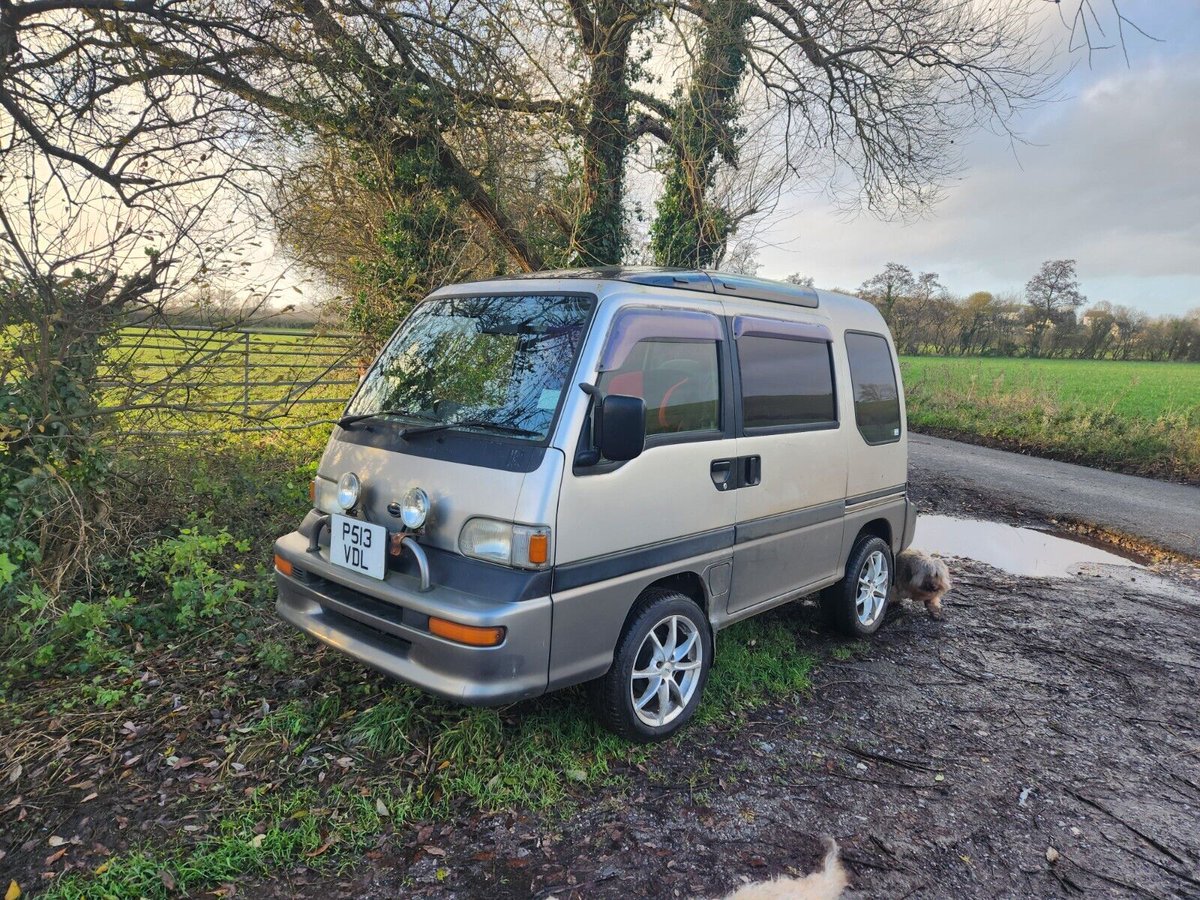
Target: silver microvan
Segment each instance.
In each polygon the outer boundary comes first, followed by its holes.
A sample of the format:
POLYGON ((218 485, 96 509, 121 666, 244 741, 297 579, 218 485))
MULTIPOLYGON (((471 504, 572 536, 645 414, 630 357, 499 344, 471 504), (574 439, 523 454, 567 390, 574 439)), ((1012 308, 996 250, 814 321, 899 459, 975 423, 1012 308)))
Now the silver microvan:
POLYGON ((275 543, 279 615, 309 635, 389 675, 442 697, 469 704, 504 704, 587 681, 598 715, 609 728, 634 741, 658 740, 680 729, 695 713, 716 651, 714 635, 732 623, 818 591, 826 622, 846 635, 868 636, 884 621, 895 553, 911 542, 916 513, 907 496, 907 434, 900 378, 889 330, 873 305, 853 297, 747 277, 685 270, 613 269, 550 272, 442 288, 416 307, 383 348, 334 429, 312 485, 313 507, 298 528, 275 543))

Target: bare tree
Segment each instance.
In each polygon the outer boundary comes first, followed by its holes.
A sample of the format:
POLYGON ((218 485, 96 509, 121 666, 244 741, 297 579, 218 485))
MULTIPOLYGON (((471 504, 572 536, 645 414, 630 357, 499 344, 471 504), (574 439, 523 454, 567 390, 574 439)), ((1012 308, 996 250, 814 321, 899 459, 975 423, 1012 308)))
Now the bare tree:
POLYGON ((1075 311, 1087 300, 1080 291, 1076 275, 1076 260, 1047 260, 1025 286, 1025 298, 1028 308, 1030 335, 1030 353, 1036 356, 1042 352, 1042 342, 1047 330, 1063 323, 1069 315, 1073 324, 1075 311))
POLYGON ((524 0, 514 3, 301 0, 290 6, 266 0, 61 0, 0 3, 0 104, 18 131, 48 155, 104 181, 128 203, 168 184, 237 177, 249 140, 262 140, 286 168, 287 133, 338 139, 368 154, 422 168, 426 192, 454 194, 521 269, 542 268, 551 229, 584 264, 619 262, 625 249, 626 167, 631 149, 644 139, 662 145, 684 175, 684 216, 717 226, 700 244, 710 246, 729 221, 711 194, 722 170, 736 165, 744 110, 768 120, 793 178, 808 178, 821 167, 849 189, 845 201, 883 211, 925 208, 957 163, 955 140, 963 128, 984 122, 1003 129, 1015 111, 1039 100, 1047 86, 1046 54, 1027 5, 1010 0, 983 6, 947 0, 891 0, 881 5, 848 0, 729 0, 720 4, 625 0, 524 0), (540 176, 513 168, 497 179, 483 148, 499 123, 554 150, 564 182, 538 211, 510 202, 540 176), (706 49, 681 76, 678 92, 658 90, 655 67, 640 51, 660 35, 680 46, 700 35, 706 49), (197 150, 188 166, 159 164, 167 146, 197 150))
POLYGON ((901 344, 909 329, 909 321, 899 314, 898 306, 902 308, 904 298, 911 296, 916 286, 916 278, 908 267, 894 262, 887 264, 884 270, 866 281, 859 287, 858 294, 876 304, 892 331, 897 345, 901 344))

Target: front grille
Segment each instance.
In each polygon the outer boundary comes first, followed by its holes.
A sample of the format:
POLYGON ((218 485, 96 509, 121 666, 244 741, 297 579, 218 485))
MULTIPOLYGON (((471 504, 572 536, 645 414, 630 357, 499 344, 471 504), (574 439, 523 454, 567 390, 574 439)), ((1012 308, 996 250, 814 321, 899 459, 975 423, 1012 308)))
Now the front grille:
POLYGON ((384 639, 394 646, 394 650, 399 653, 407 654, 412 645, 411 641, 394 633, 386 631, 360 619, 345 615, 327 606, 323 606, 323 615, 329 619, 333 625, 344 630, 369 632, 373 637, 384 639))
POLYGON ((402 627, 424 631, 428 631, 428 616, 400 605, 382 601, 337 583, 322 576, 309 572, 304 582, 319 593, 318 601, 324 608, 395 637, 403 637, 402 627))

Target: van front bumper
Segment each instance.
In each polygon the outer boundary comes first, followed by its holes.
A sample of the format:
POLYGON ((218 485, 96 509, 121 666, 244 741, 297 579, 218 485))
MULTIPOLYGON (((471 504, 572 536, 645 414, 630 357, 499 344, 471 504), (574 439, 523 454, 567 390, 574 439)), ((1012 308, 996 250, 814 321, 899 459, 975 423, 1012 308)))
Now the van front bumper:
POLYGON ((468 705, 499 705, 543 694, 547 689, 551 626, 551 601, 549 595, 510 602, 472 594, 438 585, 436 569, 433 589, 420 593, 416 577, 390 570, 383 582, 341 569, 328 561, 326 552, 309 553, 307 536, 295 531, 276 541, 275 552, 295 567, 291 576, 275 571, 278 594, 276 610, 281 617, 315 639, 390 676, 441 697, 468 705), (467 625, 506 628, 503 642, 495 647, 472 647, 448 640, 428 632, 428 618, 432 615, 467 625))

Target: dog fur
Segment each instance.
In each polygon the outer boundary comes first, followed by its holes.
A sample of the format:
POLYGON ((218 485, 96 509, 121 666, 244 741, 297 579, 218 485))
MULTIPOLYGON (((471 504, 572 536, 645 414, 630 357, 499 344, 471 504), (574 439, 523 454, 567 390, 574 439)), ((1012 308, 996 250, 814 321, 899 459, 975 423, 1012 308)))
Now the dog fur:
POLYGON ((895 586, 897 597, 901 599, 908 598, 924 604, 931 617, 938 619, 943 618, 942 597, 951 590, 952 584, 948 569, 944 562, 919 549, 910 548, 901 552, 896 558, 896 573, 895 586))
POLYGON ((800 878, 781 876, 769 881, 746 885, 727 895, 723 900, 838 900, 848 884, 847 874, 840 861, 838 847, 835 841, 828 839, 823 869, 800 878))

